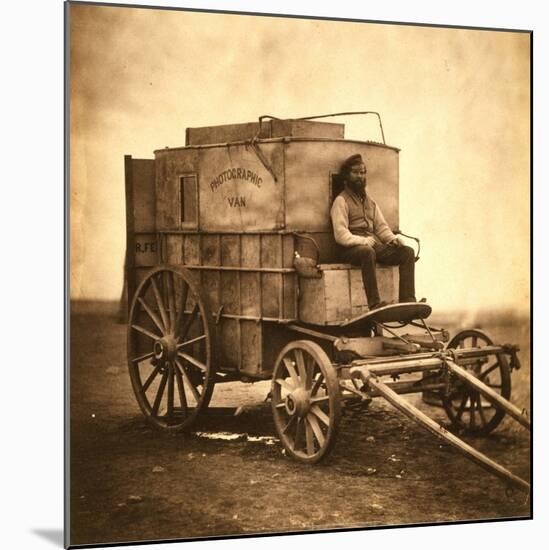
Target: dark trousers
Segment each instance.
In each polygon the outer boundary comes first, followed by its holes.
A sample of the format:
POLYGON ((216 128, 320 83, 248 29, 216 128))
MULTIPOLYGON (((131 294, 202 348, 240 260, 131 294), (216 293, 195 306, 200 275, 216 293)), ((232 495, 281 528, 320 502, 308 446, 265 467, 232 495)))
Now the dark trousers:
POLYGON ((415 302, 415 252, 410 246, 396 246, 382 245, 375 249, 366 245, 341 248, 342 257, 345 262, 354 265, 360 266, 362 271, 362 277, 368 303, 370 307, 380 302, 376 273, 376 262, 383 265, 399 266, 399 302, 415 302))

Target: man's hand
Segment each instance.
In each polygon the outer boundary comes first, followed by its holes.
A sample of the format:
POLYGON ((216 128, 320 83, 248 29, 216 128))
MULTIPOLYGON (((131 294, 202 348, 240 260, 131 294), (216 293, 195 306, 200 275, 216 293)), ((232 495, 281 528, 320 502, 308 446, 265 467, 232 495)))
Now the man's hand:
POLYGON ((372 236, 366 236, 368 237, 364 237, 365 241, 364 244, 373 248, 376 242, 374 237, 372 236))
POLYGON ((388 243, 389 245, 395 247, 404 246, 404 243, 400 237, 395 237, 393 240, 388 243))

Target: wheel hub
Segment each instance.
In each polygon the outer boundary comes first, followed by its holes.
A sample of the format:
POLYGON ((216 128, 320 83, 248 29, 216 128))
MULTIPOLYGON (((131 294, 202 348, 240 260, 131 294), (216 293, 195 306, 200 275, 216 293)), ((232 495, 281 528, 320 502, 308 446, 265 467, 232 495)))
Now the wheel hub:
POLYGON ((300 417, 304 417, 308 413, 310 406, 310 397, 309 392, 302 388, 297 388, 297 389, 288 394, 285 399, 285 408, 287 412, 290 416, 296 415, 300 417))
POLYGON ((171 361, 175 358, 177 351, 175 338, 167 336, 155 341, 153 349, 155 360, 159 362, 171 361))

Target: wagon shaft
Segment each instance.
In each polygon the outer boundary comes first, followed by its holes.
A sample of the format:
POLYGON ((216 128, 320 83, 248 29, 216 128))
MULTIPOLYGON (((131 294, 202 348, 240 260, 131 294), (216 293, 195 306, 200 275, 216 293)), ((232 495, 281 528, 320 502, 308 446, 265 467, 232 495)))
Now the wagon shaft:
POLYGON ((519 409, 465 369, 458 365, 460 361, 470 365, 472 356, 478 361, 485 357, 496 354, 513 353, 509 346, 488 346, 481 348, 451 350, 430 354, 418 354, 383 360, 378 359, 355 361, 348 371, 348 375, 353 379, 360 379, 366 386, 361 390, 366 398, 380 396, 384 398, 405 415, 441 439, 448 443, 477 464, 525 492, 531 491, 529 483, 520 478, 482 453, 478 451, 447 430, 404 399, 398 394, 430 390, 443 390, 447 385, 444 381, 451 375, 456 377, 462 383, 487 399, 495 407, 504 411, 526 428, 530 429, 530 423, 526 416, 519 409), (422 381, 387 383, 382 382, 378 377, 389 375, 394 377, 413 372, 435 372, 438 382, 432 383, 422 381))
POLYGON ((530 492, 530 484, 517 476, 482 453, 478 451, 441 426, 397 394, 385 384, 371 376, 366 379, 367 384, 374 388, 394 406, 407 416, 438 437, 447 442, 463 454, 487 470, 506 480, 524 492, 530 492))
POLYGON ((449 371, 455 375, 468 385, 472 387, 493 404, 503 409, 508 414, 526 428, 530 429, 531 425, 526 415, 514 405, 502 397, 485 384, 450 360, 446 358, 446 365, 449 371))

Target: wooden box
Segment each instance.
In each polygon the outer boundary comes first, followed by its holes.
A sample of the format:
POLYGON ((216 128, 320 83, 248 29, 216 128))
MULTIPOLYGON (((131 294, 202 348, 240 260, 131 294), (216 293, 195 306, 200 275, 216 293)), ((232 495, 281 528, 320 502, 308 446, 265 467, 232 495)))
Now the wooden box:
MULTIPOLYGON (((322 278, 299 278, 299 319, 304 322, 319 325, 335 325, 367 312, 368 307, 360 269, 347 264, 320 264, 322 278)), ((388 301, 396 301, 398 297, 398 268, 390 266, 377 266, 377 279, 381 300, 388 301)))
POLYGON ((260 130, 259 122, 221 125, 208 127, 186 128, 186 145, 222 144, 228 142, 235 142, 252 139, 257 136, 261 139, 267 139, 283 137, 338 139, 344 139, 344 125, 339 123, 330 123, 307 120, 278 120, 263 120, 260 130))

